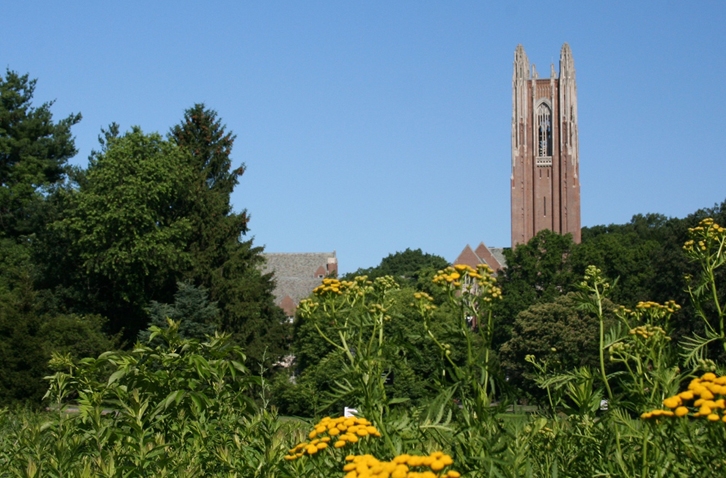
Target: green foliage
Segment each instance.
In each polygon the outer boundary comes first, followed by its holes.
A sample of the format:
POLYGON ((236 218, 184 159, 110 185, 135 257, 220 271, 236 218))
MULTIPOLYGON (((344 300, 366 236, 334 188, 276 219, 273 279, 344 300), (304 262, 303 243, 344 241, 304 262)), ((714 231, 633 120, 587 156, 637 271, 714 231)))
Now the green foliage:
POLYGON ((33 286, 32 276, 34 269, 31 259, 29 247, 12 239, 0 239, 0 361, 4 364, 0 371, 0 403, 6 404, 26 400, 37 405, 47 387, 42 379, 49 371, 47 364, 53 351, 67 353, 75 359, 97 354, 112 347, 114 343, 101 331, 104 321, 100 316, 68 314, 44 311, 43 300, 33 286))
POLYGON ((684 354, 687 364, 696 365, 707 357, 709 349, 719 351, 722 355, 726 350, 726 309, 723 303, 726 299, 722 285, 724 280, 723 267, 726 262, 726 228, 722 227, 711 218, 705 218, 696 227, 688 229, 690 238, 684 245, 684 249, 689 258, 699 266, 700 270, 696 277, 687 276, 688 290, 697 317, 702 320, 706 332, 702 335, 695 335, 684 340, 684 354))
POLYGON ((499 325, 495 342, 500 345, 510 338, 512 325, 518 314, 534 304, 551 302, 561 295, 574 291, 578 277, 574 274, 569 258, 576 247, 570 234, 563 236, 548 230, 542 230, 526 244, 520 244, 514 249, 504 249, 507 267, 498 277, 503 293, 503 300, 494 306, 495 321, 499 325))
MULTIPOLYGON (((651 283, 658 277, 658 262, 653 260, 660 256, 669 247, 680 248, 680 244, 671 246, 666 240, 670 220, 660 215, 636 216, 626 225, 597 226, 583 229, 583 242, 573 250, 571 262, 578 276, 583 276, 588 265, 596 265, 606 277, 619 278, 619 287, 613 291, 613 300, 619 303, 633 304, 639 301, 653 299, 651 283)), ((676 295, 666 298, 658 296, 658 300, 676 299, 676 295)))
MULTIPOLYGON (((219 310, 215 302, 209 303, 207 291, 202 287, 196 287, 186 282, 179 282, 177 291, 174 296, 174 304, 166 304, 152 301, 147 311, 151 320, 151 325, 161 328, 168 325, 167 320, 171 319, 179 324, 178 329, 180 337, 187 338, 203 339, 207 336, 213 335, 217 327, 219 315, 219 310)), ((145 330, 138 335, 142 341, 147 341, 150 335, 150 330, 145 330)))
MULTIPOLYGON (((268 367, 284 355, 289 334, 282 311, 274 305, 272 277, 260 273, 262 249, 240 239, 247 231, 247 213, 232 213, 229 197, 245 167, 231 170, 230 152, 235 137, 228 133, 212 111, 197 104, 185 113, 184 123, 171 129, 169 141, 156 134, 144 134, 138 127, 120 136, 117 125, 112 125, 100 136, 101 150, 92 154, 88 170, 73 172, 74 182, 50 197, 50 230, 40 238, 37 257, 44 264, 41 286, 52 290, 55 298, 64 308, 82 313, 99 313, 109 318, 108 329, 113 332, 123 331, 126 340, 133 340, 149 321, 149 311, 158 315, 168 313, 159 304, 172 304, 179 280, 207 290, 220 313, 208 325, 233 334, 236 342, 245 346, 248 356, 256 362, 266 357, 268 367)), ((205 326, 193 333, 197 338, 214 330, 205 326)), ((192 333, 184 322, 183 333, 192 333)), ((184 311, 187 320, 197 321, 184 311)))
POLYGON ((50 227, 53 234, 48 240, 54 247, 48 251, 47 265, 55 269, 54 274, 67 288, 77 290, 75 309, 101 313, 109 318, 109 325, 113 331, 126 330, 127 336, 136 333, 146 322, 145 308, 151 300, 170 302, 180 273, 189 267, 191 258, 186 246, 191 230, 190 220, 179 211, 181 205, 188 200, 188 187, 192 177, 186 153, 157 134, 145 134, 137 127, 122 136, 109 138, 103 151, 95 154, 79 188, 62 191, 63 210, 61 215, 50 227))
POLYGON ((408 247, 405 251, 393 253, 383 258, 378 266, 365 269, 360 269, 353 273, 346 275, 345 280, 351 280, 357 276, 361 276, 365 275, 371 279, 375 279, 379 277, 392 276, 400 285, 416 287, 425 275, 429 282, 436 270, 445 268, 450 264, 442 257, 437 255, 425 253, 420 249, 413 250, 408 247))
POLYGON ((167 329, 152 328, 150 337, 156 346, 138 344, 132 352, 107 352, 96 358, 75 363, 60 355, 54 356, 53 363, 59 370, 50 379, 48 397, 52 400, 54 412, 39 419, 24 412, 0 411, 0 467, 12 476, 78 476, 101 477, 140 476, 226 476, 263 477, 276 476, 286 449, 285 440, 295 436, 299 426, 293 422, 281 423, 273 411, 257 410, 245 393, 258 380, 250 375, 243 364, 244 357, 239 348, 232 345, 227 336, 216 336, 205 342, 179 338, 176 324, 172 322, 167 329))
POLYGON ((246 211, 236 213, 232 211, 230 196, 245 170, 244 164, 233 170, 231 156, 235 136, 226 130, 215 112, 200 103, 185 111, 183 122, 171 128, 170 140, 188 153, 192 175, 187 192, 188 196, 179 213, 190 222, 187 250, 191 263, 182 275, 186 280, 206 288, 211 298, 219 306, 221 330, 233 333, 236 341, 244 346, 248 356, 256 362, 264 360, 266 368, 278 361, 286 353, 290 332, 283 313, 274 303, 272 277, 260 272, 262 263, 261 248, 252 246, 252 240, 240 241, 247 230, 248 217, 246 211))
MULTIPOLYGON (((596 317, 578 310, 574 292, 557 298, 553 302, 537 304, 519 313, 513 325, 511 338, 501 348, 502 365, 511 383, 535 397, 543 398, 543 394, 534 381, 537 371, 532 362, 525 359, 530 356, 546 370, 547 374, 559 374, 578 367, 599 367, 599 344, 598 339, 599 323, 596 317)), ((609 324, 614 323, 613 306, 609 304, 609 324)))
POLYGON ((37 107, 31 105, 37 81, 8 70, 4 78, 0 76, 0 234, 11 237, 28 234, 38 229, 35 219, 39 205, 42 201, 42 190, 52 186, 62 179, 67 160, 77 153, 70 129, 81 120, 81 114, 74 114, 54 124, 50 109, 53 103, 48 101, 37 107))
POLYGON ((457 265, 441 271, 433 278, 433 282, 443 289, 447 295, 448 302, 457 313, 455 324, 456 334, 461 337, 463 344, 462 359, 456 361, 452 345, 441 340, 431 329, 432 307, 433 298, 424 293, 419 293, 414 296, 419 300, 416 305, 422 316, 428 335, 442 353, 444 366, 442 373, 444 377, 448 375, 453 382, 454 397, 459 400, 464 410, 468 410, 475 416, 483 417, 491 411, 492 402, 497 396, 497 382, 502 383, 500 372, 493 348, 494 324, 492 309, 494 302, 501 300, 501 290, 497 285, 490 268, 481 263, 477 270, 465 265, 457 265))
MULTIPOLYGON (((337 335, 339 326, 327 316, 328 312, 319 306, 307 314, 299 314, 294 323, 295 330, 291 350, 295 357, 295 377, 280 377, 275 384, 274 400, 283 412, 295 415, 313 416, 340 409, 344 406, 357 406, 358 402, 352 398, 346 401, 335 397, 336 383, 346 378, 344 365, 345 355, 324 339, 318 329, 330 338, 337 335)), ((385 386, 386 392, 393 399, 408 399, 407 405, 421 404, 440 393, 432 377, 441 373, 438 361, 440 350, 429 338, 420 314, 412 305, 417 299, 413 296, 416 292, 410 288, 393 288, 387 292, 385 334, 387 338, 382 345, 382 366, 387 378, 385 386)), ((435 307, 429 326, 439 338, 455 346, 454 357, 460 361, 465 345, 456 328, 457 315, 449 306, 435 307)), ((339 317, 347 310, 352 314, 362 314, 378 300, 375 295, 369 295, 348 309, 336 309, 339 317)), ((345 298, 327 298, 345 304, 345 298)))
MULTIPOLYGON (((679 355, 671 336, 676 303, 639 302, 632 310, 608 304, 615 288, 596 267, 589 267, 578 293, 557 297, 553 303, 538 303, 521 313, 515 331, 542 348, 542 356, 525 355, 533 381, 547 392, 550 409, 495 406, 492 400, 503 397, 490 380, 498 375, 491 305, 501 294, 496 282, 486 273, 462 266, 444 269, 433 278, 448 300, 440 305, 428 294, 397 286, 393 279, 342 281, 328 278, 301 307, 297 332, 316 330, 320 342, 304 335, 298 337, 301 356, 314 380, 299 379, 297 387, 282 387, 289 403, 308 394, 308 406, 318 412, 333 402, 356 406, 376 427, 362 432, 328 428, 329 418, 322 419, 309 434, 302 422, 281 420, 273 411, 256 409, 249 393, 266 387, 266 381, 249 376, 239 349, 230 345, 228 337, 216 336, 205 343, 179 337, 178 324, 171 322, 169 328, 152 327, 148 344, 138 344, 132 352, 109 352, 77 363, 55 354, 53 362, 60 370, 52 376, 49 394, 57 405, 46 423, 25 412, 0 413, 0 467, 12 474, 28 476, 89 476, 170 475, 316 477, 342 475, 347 453, 370 454, 378 459, 408 463, 409 468, 421 467, 423 456, 439 450, 453 457, 451 467, 467 477, 569 476, 711 476, 724 474, 721 444, 726 438, 722 407, 726 377, 709 373, 693 379, 684 393, 682 381, 697 371, 681 371, 687 355, 679 355), (429 380, 437 391, 415 403, 396 393, 386 381, 399 363, 414 364, 412 350, 428 348, 429 380), (317 437, 340 435, 346 432, 345 444, 317 441, 317 437), (585 349, 593 349, 589 364, 579 365, 585 349), (77 414, 62 409, 71 399, 78 410, 77 414), (330 389, 315 388, 327 376, 330 389), (601 398, 608 396, 607 409, 601 409, 601 398), (605 369, 606 358, 618 367, 605 369)), ((711 269, 723 257, 719 247, 706 261, 711 269)), ((723 364, 703 358, 698 367, 720 368, 723 364)), ((721 290, 707 279, 703 290, 721 290)), ((718 316, 707 316, 717 334, 718 316)), ((714 224, 714 245, 722 239, 714 224)))

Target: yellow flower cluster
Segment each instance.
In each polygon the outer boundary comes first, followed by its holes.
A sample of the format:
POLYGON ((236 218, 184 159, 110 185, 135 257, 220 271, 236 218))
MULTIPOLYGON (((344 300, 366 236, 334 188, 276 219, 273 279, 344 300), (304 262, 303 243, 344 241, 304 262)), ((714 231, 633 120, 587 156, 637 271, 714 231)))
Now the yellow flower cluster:
POLYGON ((338 294, 342 294, 344 290, 351 288, 355 283, 351 281, 341 281, 337 279, 324 278, 321 285, 312 290, 315 295, 323 295, 327 293, 338 294))
POLYGON ((439 451, 426 456, 410 455, 405 454, 397 456, 392 461, 380 461, 371 455, 347 456, 343 471, 347 472, 344 478, 459 478, 462 474, 453 470, 444 471, 445 468, 453 464, 453 458, 439 451))
POLYGON ((656 335, 665 337, 668 341, 671 337, 667 337, 664 329, 660 327, 647 324, 646 325, 638 326, 634 328, 629 330, 629 335, 637 335, 645 339, 647 339, 656 336, 656 335))
POLYGON ((676 301, 670 300, 662 304, 651 301, 643 301, 639 302, 636 306, 637 309, 648 309, 665 311, 669 313, 674 313, 682 307, 675 302, 676 301))
MULTIPOLYGON (((434 276, 433 281, 436 284, 440 284, 447 283, 453 285, 454 287, 458 287, 462 284, 458 280, 461 278, 461 274, 453 267, 448 267, 448 268, 438 271, 436 275, 434 276)), ((472 271, 475 271, 468 266, 464 266, 472 271)))
POLYGON ((462 292, 477 293, 481 290, 488 292, 485 300, 498 299, 502 299, 501 289, 495 283, 492 269, 487 265, 482 263, 478 265, 476 270, 469 266, 464 264, 458 264, 454 266, 450 266, 443 270, 439 270, 432 280, 436 284, 445 286, 457 289, 461 288, 462 292))
POLYGON ((341 417, 335 418, 325 417, 320 421, 308 435, 310 441, 301 443, 289 450, 289 454, 285 456, 286 460, 291 461, 306 455, 314 455, 319 451, 328 447, 331 442, 334 448, 341 448, 350 443, 357 443, 360 438, 364 438, 368 436, 381 437, 380 432, 366 418, 348 417, 341 417))
POLYGON ((645 419, 663 417, 683 417, 689 415, 698 418, 705 418, 711 422, 721 421, 726 423, 726 376, 717 377, 714 373, 709 372, 704 374, 699 378, 695 378, 690 382, 687 390, 663 400, 663 404, 669 410, 653 410, 642 414, 641 418, 645 419), (688 402, 693 401, 689 408, 688 402), (721 398, 717 398, 720 394, 721 398))
POLYGON ((707 251, 709 241, 723 241, 726 237, 726 229, 713 221, 712 217, 701 220, 697 227, 689 228, 688 232, 691 239, 685 242, 683 247, 686 252, 707 251))
MULTIPOLYGON (((418 301, 418 306, 422 309, 420 310, 429 311, 433 310, 437 307, 433 303, 434 299, 428 294, 424 292, 415 292, 414 295, 414 299, 418 301)), ((416 306, 416 303, 412 303, 411 306, 416 306)))

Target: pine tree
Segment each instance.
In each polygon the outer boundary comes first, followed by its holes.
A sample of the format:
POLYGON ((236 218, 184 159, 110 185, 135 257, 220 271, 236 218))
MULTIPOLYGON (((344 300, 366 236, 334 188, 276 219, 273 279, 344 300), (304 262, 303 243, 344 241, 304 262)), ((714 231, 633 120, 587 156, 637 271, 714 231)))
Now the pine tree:
POLYGON ((183 122, 170 130, 170 138, 183 148, 188 150, 196 176, 185 214, 192 222, 192 235, 189 250, 193 258, 193 266, 184 278, 209 290, 211 300, 217 302, 221 317, 221 329, 233 333, 240 344, 245 346, 248 357, 259 360, 267 350, 267 356, 272 360, 284 353, 287 334, 283 313, 274 303, 272 292, 274 287, 271 276, 261 273, 262 248, 253 246, 252 240, 242 241, 242 237, 248 232, 248 217, 246 211, 234 213, 230 201, 230 196, 245 170, 244 164, 233 169, 230 156, 235 136, 225 130, 215 111, 208 109, 202 104, 196 104, 185 112, 183 122))
POLYGON ((0 76, 0 234, 10 237, 15 237, 33 232, 34 217, 42 200, 41 189, 54 185, 62 179, 67 160, 77 153, 70 128, 81 120, 81 114, 74 114, 54 124, 50 109, 53 102, 47 102, 37 107, 32 107, 32 102, 36 81, 8 70, 5 77, 0 76))
MULTIPOLYGON (((154 325, 163 328, 168 326, 167 320, 171 319, 178 323, 178 333, 183 338, 193 338, 201 340, 205 340, 207 336, 213 335, 216 329, 219 312, 216 302, 209 302, 207 289, 184 282, 179 282, 177 291, 174 296, 174 304, 152 301, 147 311, 151 319, 150 325, 154 325)), ((150 335, 149 329, 140 332, 139 337, 143 342, 147 341, 150 335)))

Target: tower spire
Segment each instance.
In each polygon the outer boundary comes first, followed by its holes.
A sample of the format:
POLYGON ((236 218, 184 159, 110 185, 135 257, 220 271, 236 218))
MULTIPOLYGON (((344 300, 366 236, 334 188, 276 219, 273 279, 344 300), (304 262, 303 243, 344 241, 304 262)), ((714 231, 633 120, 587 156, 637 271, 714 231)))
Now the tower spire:
POLYGON ((561 50, 560 59, 560 78, 564 78, 568 80, 575 81, 575 76, 574 61, 572 55, 571 50, 568 43, 564 43, 561 50))
POLYGON ((529 62, 526 54, 522 45, 520 43, 515 50, 514 66, 513 81, 516 81, 518 79, 529 79, 529 62))

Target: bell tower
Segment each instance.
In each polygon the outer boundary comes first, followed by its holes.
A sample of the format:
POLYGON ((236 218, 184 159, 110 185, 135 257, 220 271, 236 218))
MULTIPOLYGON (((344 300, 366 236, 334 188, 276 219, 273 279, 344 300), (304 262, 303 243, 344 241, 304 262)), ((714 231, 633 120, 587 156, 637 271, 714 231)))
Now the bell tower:
POLYGON ((565 43, 561 50, 558 77, 552 64, 549 78, 540 80, 534 64, 530 65, 522 44, 515 49, 513 80, 512 156, 511 193, 512 247, 527 242, 542 229, 548 229, 561 234, 571 233, 575 242, 579 243, 581 239, 578 131, 577 114, 577 98, 574 63, 569 45, 565 43))

